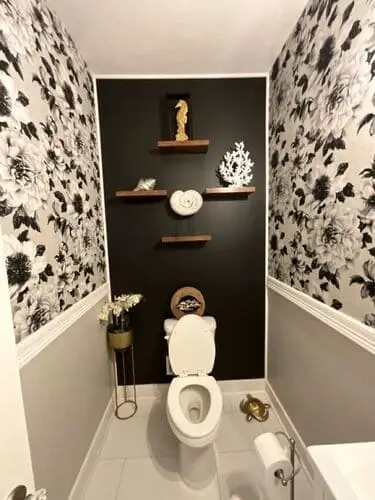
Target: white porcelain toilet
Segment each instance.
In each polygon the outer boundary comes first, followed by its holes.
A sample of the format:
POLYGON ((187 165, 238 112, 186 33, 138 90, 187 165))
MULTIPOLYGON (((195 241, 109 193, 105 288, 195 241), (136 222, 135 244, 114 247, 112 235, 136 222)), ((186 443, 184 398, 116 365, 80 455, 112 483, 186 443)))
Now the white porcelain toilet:
POLYGON ((209 375, 212 371, 215 359, 215 336, 216 324, 215 319, 211 317, 201 317, 195 314, 188 314, 177 320, 173 319, 165 320, 164 325, 168 347, 170 364, 173 372, 176 376, 170 384, 167 397, 167 415, 170 426, 180 443, 180 474, 185 483, 192 488, 197 489, 206 487, 216 476, 216 461, 213 443, 220 425, 223 404, 221 392, 215 378, 209 375))

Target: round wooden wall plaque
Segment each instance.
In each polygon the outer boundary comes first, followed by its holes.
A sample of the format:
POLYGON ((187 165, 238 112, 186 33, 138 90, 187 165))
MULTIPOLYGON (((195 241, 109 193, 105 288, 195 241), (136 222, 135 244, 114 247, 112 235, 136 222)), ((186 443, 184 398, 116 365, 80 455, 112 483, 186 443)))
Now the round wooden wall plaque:
POLYGON ((182 299, 188 296, 196 299, 201 304, 199 308, 193 313, 203 317, 205 310, 205 300, 201 292, 197 288, 186 286, 188 287, 183 287, 177 290, 172 297, 170 307, 171 307, 171 311, 174 317, 178 319, 189 313, 182 311, 178 308, 178 305, 182 299))

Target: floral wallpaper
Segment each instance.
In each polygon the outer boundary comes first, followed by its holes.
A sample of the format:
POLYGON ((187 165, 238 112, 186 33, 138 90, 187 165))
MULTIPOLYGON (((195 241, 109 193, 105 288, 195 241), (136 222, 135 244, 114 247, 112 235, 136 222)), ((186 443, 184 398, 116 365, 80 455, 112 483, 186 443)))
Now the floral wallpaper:
POLYGON ((375 328, 375 61, 375 0, 310 0, 271 71, 270 116, 270 246, 269 272, 271 276, 375 328))
POLYGON ((0 220, 4 238, 4 247, 17 343, 32 334, 60 313, 87 295, 104 282, 104 250, 98 162, 94 110, 93 83, 84 62, 80 57, 71 38, 56 16, 50 11, 43 0, 0 0, 0 220))

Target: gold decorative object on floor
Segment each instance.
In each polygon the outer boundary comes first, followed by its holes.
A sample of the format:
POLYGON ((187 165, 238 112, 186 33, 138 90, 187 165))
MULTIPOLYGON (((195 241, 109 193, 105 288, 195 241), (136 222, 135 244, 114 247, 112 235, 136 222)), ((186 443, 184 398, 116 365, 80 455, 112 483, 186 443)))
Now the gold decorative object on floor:
POLYGON ((259 422, 265 422, 269 417, 269 412, 270 404, 264 403, 259 399, 248 394, 246 399, 242 400, 239 406, 241 411, 247 416, 247 421, 250 422, 253 418, 259 422))
POLYGON ((175 107, 176 109, 179 108, 176 114, 177 132, 175 136, 176 141, 181 141, 179 142, 187 141, 189 138, 185 130, 187 122, 188 109, 188 105, 186 101, 181 98, 177 103, 175 107))

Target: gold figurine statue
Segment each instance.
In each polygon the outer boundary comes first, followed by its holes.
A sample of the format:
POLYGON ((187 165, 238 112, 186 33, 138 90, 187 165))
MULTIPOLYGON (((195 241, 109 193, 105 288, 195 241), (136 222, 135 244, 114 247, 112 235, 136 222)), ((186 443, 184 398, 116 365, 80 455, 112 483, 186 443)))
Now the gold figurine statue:
POLYGON ((177 132, 175 136, 176 141, 186 141, 189 139, 186 133, 185 129, 187 122, 188 109, 188 105, 186 101, 181 98, 176 104, 175 108, 179 108, 176 114, 177 132))
POLYGON ((242 400, 240 404, 240 409, 243 413, 247 415, 247 421, 250 422, 253 418, 259 422, 263 422, 267 420, 269 416, 269 412, 270 404, 264 403, 259 399, 252 396, 249 393, 246 398, 246 399, 242 400))

